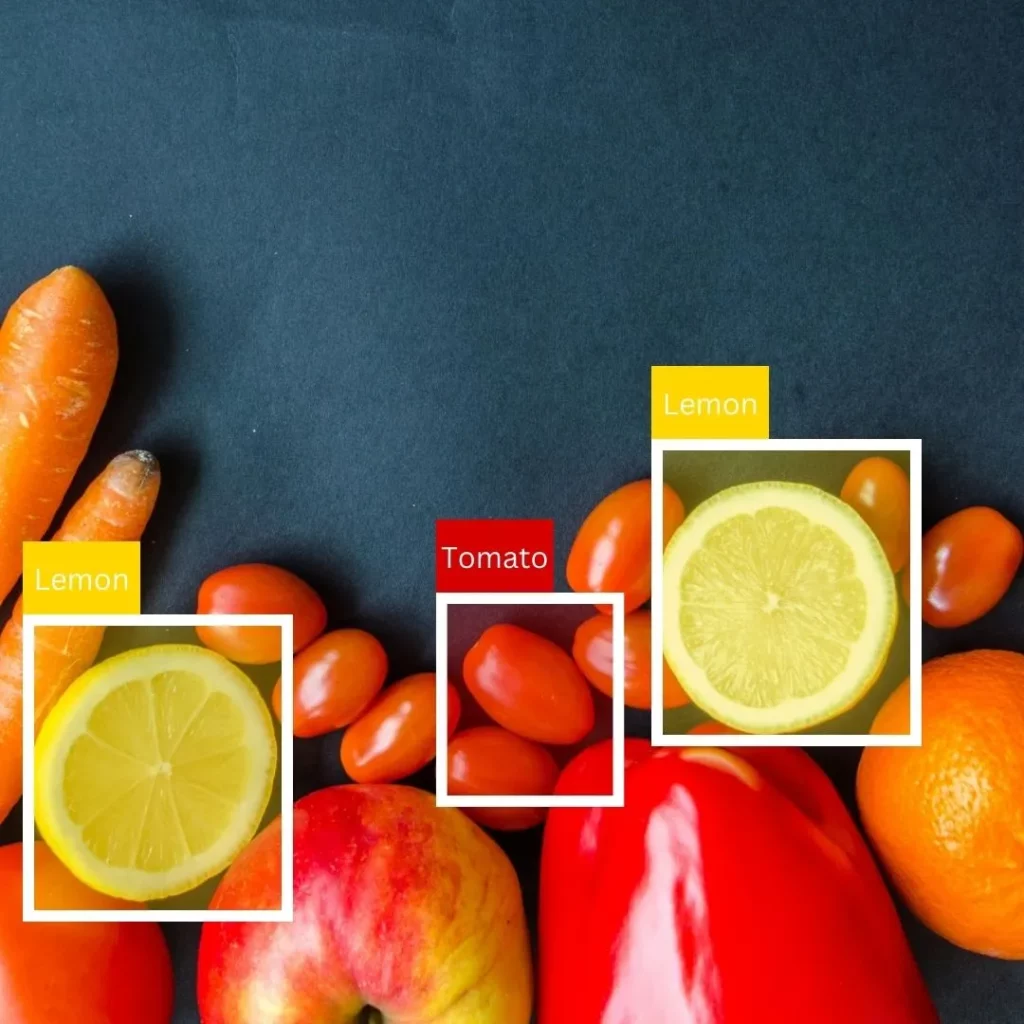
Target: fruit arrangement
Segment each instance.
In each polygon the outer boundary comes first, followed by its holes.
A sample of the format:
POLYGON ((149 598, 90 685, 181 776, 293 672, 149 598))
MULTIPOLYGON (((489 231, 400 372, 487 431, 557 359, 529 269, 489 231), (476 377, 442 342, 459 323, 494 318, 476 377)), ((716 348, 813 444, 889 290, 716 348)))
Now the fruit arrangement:
MULTIPOLYGON (((282 1024, 310 1020, 427 1024, 624 1024, 641 1021, 936 1024, 937 1019, 883 878, 923 922, 953 943, 987 956, 1024 960, 1024 654, 974 650, 929 661, 923 669, 923 746, 865 750, 856 782, 863 836, 827 777, 801 749, 697 747, 659 749, 627 739, 624 807, 446 810, 408 781, 435 758, 437 678, 429 671, 390 681, 388 650, 370 631, 350 625, 331 629, 327 605, 307 582, 278 565, 250 563, 220 569, 198 586, 198 612, 292 615, 294 742, 341 733, 330 749, 351 782, 307 794, 294 803, 294 922, 207 922, 198 951, 196 996, 203 1024, 282 1024), (526 893, 501 845, 505 832, 543 828, 537 958, 531 950, 526 893)), ((281 653, 276 629, 201 626, 197 645, 148 647, 96 663, 102 629, 38 629, 35 709, 22 708, 20 604, 0 637, 0 816, 9 813, 21 793, 22 714, 36 716, 35 902, 41 907, 126 910, 221 874, 210 908, 259 910, 280 906, 281 819, 259 829, 278 755, 269 705, 239 666, 274 666, 281 653)), ((956 628, 987 614, 1013 584, 1024 550, 1020 531, 993 508, 966 508, 935 525, 911 551, 907 478, 890 460, 872 456, 854 467, 838 495, 776 482, 732 489, 689 511, 669 486, 661 494, 666 619, 662 698, 669 711, 693 701, 714 718, 697 732, 782 731, 830 719, 872 687, 891 642, 900 585, 906 599, 910 559, 921 558, 922 616, 929 627, 956 628)), ((565 648, 509 622, 492 625, 477 637, 448 688, 449 787, 460 793, 588 794, 607 790, 612 752, 607 741, 592 742, 562 767, 552 752, 591 738, 596 703, 611 693, 612 642, 608 609, 598 605, 565 648), (492 721, 465 727, 462 707, 470 698, 492 721)), ((20 571, 20 542, 46 536, 97 423, 117 364, 116 324, 100 289, 85 273, 65 267, 25 292, 0 328, 0 590, 10 591, 20 571)), ((22 847, 0 846, 0 1018, 14 1023, 169 1024, 172 971, 163 934, 152 923, 23 924, 20 907, 22 847)), ((601 499, 579 529, 565 569, 571 588, 625 594, 626 704, 641 711, 652 707, 651 481, 638 480, 601 499)), ((139 539, 154 508, 161 477, 153 456, 132 451, 113 460, 66 515, 55 540, 139 539)), ((911 698, 906 683, 890 695, 872 727, 877 734, 907 733, 911 698)))

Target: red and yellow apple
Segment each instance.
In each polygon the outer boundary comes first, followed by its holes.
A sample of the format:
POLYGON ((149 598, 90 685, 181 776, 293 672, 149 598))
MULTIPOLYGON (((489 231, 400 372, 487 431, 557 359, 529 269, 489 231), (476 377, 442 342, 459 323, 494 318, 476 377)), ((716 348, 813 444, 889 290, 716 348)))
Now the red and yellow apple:
MULTIPOLYGON (((351 1024, 369 1019, 406 1024, 529 1024, 532 1001, 530 952, 517 874, 499 847, 458 810, 436 808, 432 794, 396 785, 346 785, 321 790, 299 800, 294 807, 294 921, 290 923, 205 923, 201 938, 198 973, 198 997, 202 1024, 351 1024)), ((211 907, 280 907, 280 820, 262 832, 234 863, 219 886, 211 907)))
MULTIPOLYGON (((0 846, 0 1019, 6 1024, 51 1024, 72 1019, 77 1024, 169 1024, 172 1010, 173 984, 170 956, 159 925, 153 922, 25 923, 22 919, 22 844, 0 846)), ((35 843, 35 902, 38 909, 97 910, 138 910, 144 908, 91 891, 72 874, 43 843, 35 843)))

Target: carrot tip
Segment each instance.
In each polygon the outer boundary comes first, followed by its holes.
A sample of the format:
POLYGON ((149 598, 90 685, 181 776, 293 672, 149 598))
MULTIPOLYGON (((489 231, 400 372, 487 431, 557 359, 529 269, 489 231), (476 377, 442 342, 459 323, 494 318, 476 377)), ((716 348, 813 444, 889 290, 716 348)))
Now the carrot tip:
POLYGON ((72 265, 66 265, 55 270, 44 280, 57 281, 80 281, 90 285, 95 284, 95 279, 86 271, 79 267, 72 265))
POLYGON ((138 449, 126 452, 116 458, 121 459, 131 459, 152 468, 159 468, 159 463, 156 457, 151 453, 145 450, 138 449))
POLYGON ((74 266, 64 266, 30 285, 18 298, 12 310, 20 310, 23 315, 44 319, 67 320, 87 325, 99 333, 97 337, 105 339, 109 331, 112 351, 117 351, 112 343, 117 334, 113 314, 99 284, 86 271, 74 266))
POLYGON ((152 453, 142 450, 134 450, 117 456, 112 460, 108 469, 114 472, 118 481, 117 489, 123 493, 141 493, 154 478, 160 479, 160 464, 152 453))

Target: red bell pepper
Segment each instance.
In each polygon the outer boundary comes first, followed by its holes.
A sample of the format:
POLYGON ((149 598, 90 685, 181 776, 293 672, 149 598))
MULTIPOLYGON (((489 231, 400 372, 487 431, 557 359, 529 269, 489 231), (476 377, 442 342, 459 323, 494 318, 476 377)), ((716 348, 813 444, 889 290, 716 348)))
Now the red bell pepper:
MULTIPOLYGON (((545 829, 541 874, 539 1024, 937 1024, 938 1019, 911 954, 894 907, 868 849, 828 778, 802 750, 787 748, 695 748, 654 750, 643 741, 627 741, 626 804, 622 809, 552 809, 545 829)), ((611 745, 603 742, 581 753, 564 771, 556 791, 563 794, 608 791, 611 745)))

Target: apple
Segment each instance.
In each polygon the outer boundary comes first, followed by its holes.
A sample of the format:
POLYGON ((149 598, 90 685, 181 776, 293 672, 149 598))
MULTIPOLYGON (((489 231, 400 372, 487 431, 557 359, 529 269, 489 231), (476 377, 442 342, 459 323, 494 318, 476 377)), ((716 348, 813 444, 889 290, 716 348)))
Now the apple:
MULTIPOLYGON (((532 1002, 531 958, 520 889, 513 867, 498 846, 458 810, 436 807, 432 794, 398 785, 343 785, 320 790, 299 800, 294 806, 294 919, 292 923, 207 922, 202 930, 198 970, 198 998, 202 1024, 361 1024, 365 1021, 408 1024, 529 1024, 532 1002)), ((229 870, 215 893, 210 907, 251 908, 280 906, 280 818, 256 837, 229 870)))

